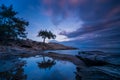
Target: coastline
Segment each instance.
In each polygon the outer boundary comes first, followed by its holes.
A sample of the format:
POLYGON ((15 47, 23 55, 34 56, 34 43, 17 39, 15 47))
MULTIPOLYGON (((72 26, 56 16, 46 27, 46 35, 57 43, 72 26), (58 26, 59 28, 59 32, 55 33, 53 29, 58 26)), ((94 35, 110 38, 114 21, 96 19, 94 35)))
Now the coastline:
POLYGON ((0 68, 0 72, 7 71, 12 69, 16 66, 20 66, 24 64, 24 62, 21 62, 17 59, 22 58, 26 58, 38 56, 41 56, 53 58, 55 60, 61 60, 70 62, 74 64, 75 66, 76 64, 77 71, 74 73, 78 76, 81 77, 86 80, 86 75, 88 79, 89 78, 90 78, 95 80, 100 79, 102 78, 100 77, 101 73, 103 74, 107 74, 107 76, 105 75, 101 75, 107 78, 105 79, 110 79, 108 78, 114 79, 116 80, 120 78, 119 75, 120 77, 120 73, 119 66, 120 60, 119 55, 113 55, 115 56, 108 54, 103 53, 105 52, 97 51, 89 51, 79 52, 78 55, 74 56, 76 55, 63 54, 52 52, 48 52, 46 53, 42 50, 34 50, 34 49, 32 50, 28 48, 29 49, 23 48, 14 47, 8 46, 0 46, 0 65, 2 65, 1 70, 0 68), (91 76, 90 76, 91 74, 96 74, 91 76), (7 66, 9 65, 10 67, 7 66), (95 72, 97 73, 94 73, 95 72))

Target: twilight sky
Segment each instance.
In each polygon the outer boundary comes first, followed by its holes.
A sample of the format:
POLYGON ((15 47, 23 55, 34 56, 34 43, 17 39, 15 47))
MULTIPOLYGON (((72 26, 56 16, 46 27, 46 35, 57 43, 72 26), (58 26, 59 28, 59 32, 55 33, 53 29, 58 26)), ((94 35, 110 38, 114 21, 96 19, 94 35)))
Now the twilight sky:
POLYGON ((30 23, 29 27, 27 29, 28 34, 28 38, 39 41, 41 41, 41 39, 37 37, 36 36, 39 30, 42 29, 47 29, 53 31, 57 36, 56 41, 67 43, 76 44, 87 46, 91 46, 108 47, 120 47, 120 0, 0 0, 0 4, 4 4, 8 5, 12 4, 14 8, 17 12, 19 12, 18 16, 22 17, 30 23))

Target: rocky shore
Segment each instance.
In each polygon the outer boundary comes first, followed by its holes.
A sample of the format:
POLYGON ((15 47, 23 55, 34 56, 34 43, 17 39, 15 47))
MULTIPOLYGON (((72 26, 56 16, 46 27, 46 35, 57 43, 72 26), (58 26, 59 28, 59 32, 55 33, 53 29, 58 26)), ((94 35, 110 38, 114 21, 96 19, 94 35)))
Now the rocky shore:
MULTIPOLYGON (((19 40, 10 42, 5 45, 7 46, 14 47, 22 49, 20 48, 24 49, 23 48, 31 50, 65 50, 74 49, 78 49, 73 47, 62 45, 62 44, 50 42, 51 43, 44 43, 35 41, 28 39, 26 40, 19 40)), ((1 42, 0 44, 1 46, 1 42)), ((1 48, 0 47, 0 49, 1 49, 1 48)))
MULTIPOLYGON (((29 40, 19 40, 21 41, 16 41, 7 43, 7 45, 1 45, 1 42, 0 45, 0 65, 2 65, 0 69, 0 72, 5 72, 10 70, 16 67, 17 65, 18 67, 23 64, 25 63, 23 62, 22 62, 18 59, 21 58, 28 57, 32 57, 38 55, 44 55, 44 53, 45 55, 44 50, 62 50, 77 49, 72 47, 61 45, 63 44, 53 43, 45 43, 44 46, 42 42, 40 42, 29 40)), ((49 54, 46 53, 46 56, 48 56, 49 56, 49 54)))
POLYGON ((5 45, 1 45, 1 42, 0 45, 0 57, 9 55, 13 56, 11 55, 22 56, 33 56, 38 55, 42 53, 43 53, 44 50, 72 50, 77 49, 77 48, 66 46, 63 45, 58 43, 44 43, 44 44, 41 42, 39 42, 31 40, 27 39, 29 40, 22 40, 10 42, 5 45))
POLYGON ((18 67, 25 64, 25 63, 20 61, 19 58, 28 57, 32 57, 38 55, 47 56, 45 57, 50 57, 56 60, 63 60, 71 62, 77 66, 76 69, 78 70, 74 73, 78 76, 78 80, 119 80, 120 78, 120 54, 112 54, 106 53, 99 51, 90 51, 78 52, 78 55, 75 55, 61 54, 53 52, 51 52, 45 53, 44 50, 50 49, 54 50, 55 49, 76 49, 55 43, 49 43, 45 45, 49 45, 49 47, 45 46, 43 51, 42 48, 43 48, 42 43, 34 42, 28 42, 30 41, 23 43, 15 45, 13 44, 9 44, 9 46, 0 46, 0 65, 2 65, 1 69, 0 67, 0 72, 3 72, 8 71, 18 66, 18 67), (41 44, 41 46, 39 45, 38 47, 38 44, 41 44))

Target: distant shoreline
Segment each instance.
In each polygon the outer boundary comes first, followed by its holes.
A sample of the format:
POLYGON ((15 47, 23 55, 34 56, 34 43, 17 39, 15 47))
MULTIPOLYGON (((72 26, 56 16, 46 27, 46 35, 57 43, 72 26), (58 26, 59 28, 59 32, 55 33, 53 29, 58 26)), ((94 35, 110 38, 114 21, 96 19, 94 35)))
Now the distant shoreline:
POLYGON ((17 41, 9 42, 5 45, 0 45, 3 46, 7 46, 5 47, 9 46, 15 48, 13 47, 19 48, 23 48, 31 50, 72 50, 77 49, 79 48, 75 48, 70 46, 66 46, 62 44, 56 43, 44 43, 44 44, 41 42, 34 41, 29 39, 25 40, 21 40, 17 41))

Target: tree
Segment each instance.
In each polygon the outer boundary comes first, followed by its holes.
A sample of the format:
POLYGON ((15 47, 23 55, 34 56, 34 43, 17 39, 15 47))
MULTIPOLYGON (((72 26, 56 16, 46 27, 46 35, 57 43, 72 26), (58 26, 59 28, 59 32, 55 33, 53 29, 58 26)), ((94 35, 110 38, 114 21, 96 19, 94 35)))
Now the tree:
POLYGON ((8 7, 4 5, 1 5, 0 8, 0 41, 4 41, 15 40, 22 38, 26 38, 26 31, 25 33, 26 29, 26 25, 27 27, 29 23, 21 18, 15 16, 18 14, 17 12, 13 10, 13 6, 12 5, 8 7))
POLYGON ((43 39, 43 43, 45 43, 46 38, 51 39, 55 39, 56 37, 57 36, 50 31, 44 30, 40 30, 37 36, 40 37, 44 38, 43 39))

